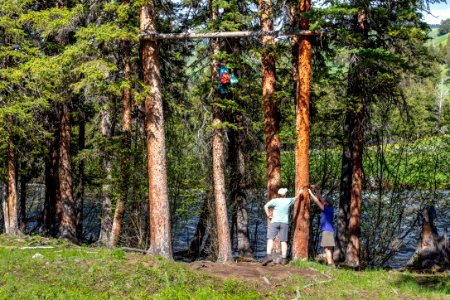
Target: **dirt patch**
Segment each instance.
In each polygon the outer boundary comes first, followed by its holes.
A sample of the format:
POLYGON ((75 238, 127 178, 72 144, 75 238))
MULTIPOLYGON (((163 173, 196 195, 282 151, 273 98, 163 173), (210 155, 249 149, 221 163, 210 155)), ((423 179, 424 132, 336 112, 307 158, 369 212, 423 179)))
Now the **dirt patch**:
POLYGON ((318 271, 313 269, 302 269, 289 266, 275 265, 263 266, 259 263, 255 262, 249 262, 227 263, 225 264, 206 261, 197 261, 190 263, 185 263, 189 268, 194 269, 208 275, 214 276, 223 279, 235 279, 241 281, 245 281, 259 285, 270 286, 275 287, 280 285, 288 279, 297 276, 310 280, 324 277, 324 275, 318 271))

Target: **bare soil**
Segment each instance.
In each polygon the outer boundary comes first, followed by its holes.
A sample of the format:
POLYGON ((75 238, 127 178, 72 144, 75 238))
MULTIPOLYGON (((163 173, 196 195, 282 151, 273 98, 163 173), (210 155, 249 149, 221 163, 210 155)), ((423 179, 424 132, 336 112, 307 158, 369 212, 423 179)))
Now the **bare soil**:
POLYGON ((286 280, 296 276, 302 277, 309 280, 316 279, 326 279, 326 275, 314 269, 301 269, 287 265, 271 264, 267 266, 263 266, 257 262, 218 263, 207 261, 198 261, 185 264, 190 268, 200 271, 208 275, 217 277, 221 279, 232 279, 249 282, 259 286, 272 287, 274 288, 283 284, 286 280))

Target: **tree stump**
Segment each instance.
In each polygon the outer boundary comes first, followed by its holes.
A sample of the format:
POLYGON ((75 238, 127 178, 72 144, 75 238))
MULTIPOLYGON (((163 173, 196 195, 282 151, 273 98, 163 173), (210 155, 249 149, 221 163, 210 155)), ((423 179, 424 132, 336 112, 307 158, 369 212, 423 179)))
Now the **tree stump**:
POLYGON ((434 222, 437 216, 435 207, 431 206, 423 210, 420 215, 422 223, 422 228, 418 246, 415 253, 407 265, 407 269, 422 270, 431 270, 442 271, 450 269, 450 255, 449 242, 446 230, 443 236, 439 236, 434 222))

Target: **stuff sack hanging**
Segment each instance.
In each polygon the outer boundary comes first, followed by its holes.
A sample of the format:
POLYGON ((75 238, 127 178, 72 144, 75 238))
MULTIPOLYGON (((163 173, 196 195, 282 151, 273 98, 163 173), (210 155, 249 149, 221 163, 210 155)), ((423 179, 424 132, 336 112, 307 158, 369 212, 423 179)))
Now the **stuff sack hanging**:
POLYGON ((229 69, 224 66, 221 66, 220 69, 219 78, 220 76, 220 82, 221 84, 226 86, 226 85, 231 83, 231 80, 230 73, 229 69))

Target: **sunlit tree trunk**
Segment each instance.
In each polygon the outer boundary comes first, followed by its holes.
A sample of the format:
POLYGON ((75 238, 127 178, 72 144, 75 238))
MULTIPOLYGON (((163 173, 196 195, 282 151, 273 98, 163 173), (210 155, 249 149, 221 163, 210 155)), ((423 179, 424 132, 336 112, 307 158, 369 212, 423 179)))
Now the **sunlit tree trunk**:
MULTIPOLYGON (((281 184, 280 140, 279 135, 279 122, 278 102, 275 96, 276 86, 276 75, 275 58, 273 54, 274 40, 274 36, 264 36, 262 39, 263 48, 262 59, 262 91, 263 101, 264 123, 264 127, 266 147, 266 169, 267 181, 268 201, 276 197, 281 184)), ((273 31, 273 9, 269 0, 259 0, 259 10, 261 15, 260 20, 262 31, 273 31)))
MULTIPOLYGON (((145 97, 146 131, 147 141, 148 163, 150 225, 150 253, 168 258, 172 258, 171 226, 170 217, 170 211, 168 198, 165 143, 163 104, 161 89, 161 80, 158 42, 154 40, 141 41, 141 51, 144 84, 148 87, 150 94, 145 97)), ((157 31, 156 8, 156 3, 152 0, 141 8, 140 25, 141 32, 157 31)))
MULTIPOLYGON (((310 36, 303 35, 299 37, 300 44, 299 55, 299 81, 296 111, 296 126, 297 134, 296 157, 296 174, 295 185, 297 191, 309 184, 309 132, 310 128, 309 121, 310 88, 311 74, 312 70, 311 67, 312 45, 310 36)), ((304 189, 303 194, 294 206, 294 229, 293 258, 304 260, 308 258, 309 239, 310 231, 310 201, 307 189, 304 189)), ((309 12, 311 5, 310 0, 299 0, 300 13, 309 12)), ((309 30, 309 20, 302 17, 300 24, 302 30, 309 30)))
POLYGON ((13 139, 10 133, 7 142, 7 167, 8 185, 7 208, 7 214, 4 215, 4 219, 8 221, 8 226, 5 226, 5 233, 10 234, 16 234, 19 232, 18 223, 18 202, 16 184, 16 167, 15 148, 13 139))
MULTIPOLYGON (((299 78, 298 72, 299 52, 299 36, 292 36, 291 39, 292 66, 293 78, 293 82, 295 94, 295 100, 298 96, 299 78)), ((290 16, 290 29, 293 31, 299 30, 299 20, 300 18, 298 8, 298 0, 290 0, 289 14, 290 16)), ((297 101, 294 102, 297 103, 297 101)))
MULTIPOLYGON (((215 203, 216 223, 217 229, 218 247, 217 262, 227 262, 232 260, 232 256, 230 232, 228 221, 228 219, 225 190, 225 177, 224 154, 224 132, 222 118, 222 113, 219 107, 213 103, 212 108, 213 116, 212 125, 213 129, 212 146, 213 189, 214 199, 215 203)), ((210 42, 213 54, 212 63, 212 72, 211 76, 212 82, 218 82, 219 78, 219 64, 215 56, 219 53, 220 48, 218 39, 211 39, 210 42)), ((209 2, 212 20, 217 20, 217 8, 212 5, 212 1, 209 2)), ((211 94, 215 95, 215 91, 211 91, 211 94)))
MULTIPOLYGON (((273 53, 274 49, 274 36, 263 36, 261 40, 263 46, 262 59, 262 90, 263 104, 266 157, 267 196, 268 201, 277 197, 277 192, 281 185, 281 176, 280 139, 279 135, 280 125, 280 120, 278 108, 279 101, 276 98, 276 69, 275 58, 273 53)), ((270 0, 259 0, 259 4, 261 31, 273 31, 273 8, 270 0)), ((272 255, 276 261, 281 257, 281 247, 278 234, 274 241, 272 255)), ((270 220, 267 220, 269 225, 270 220)))

